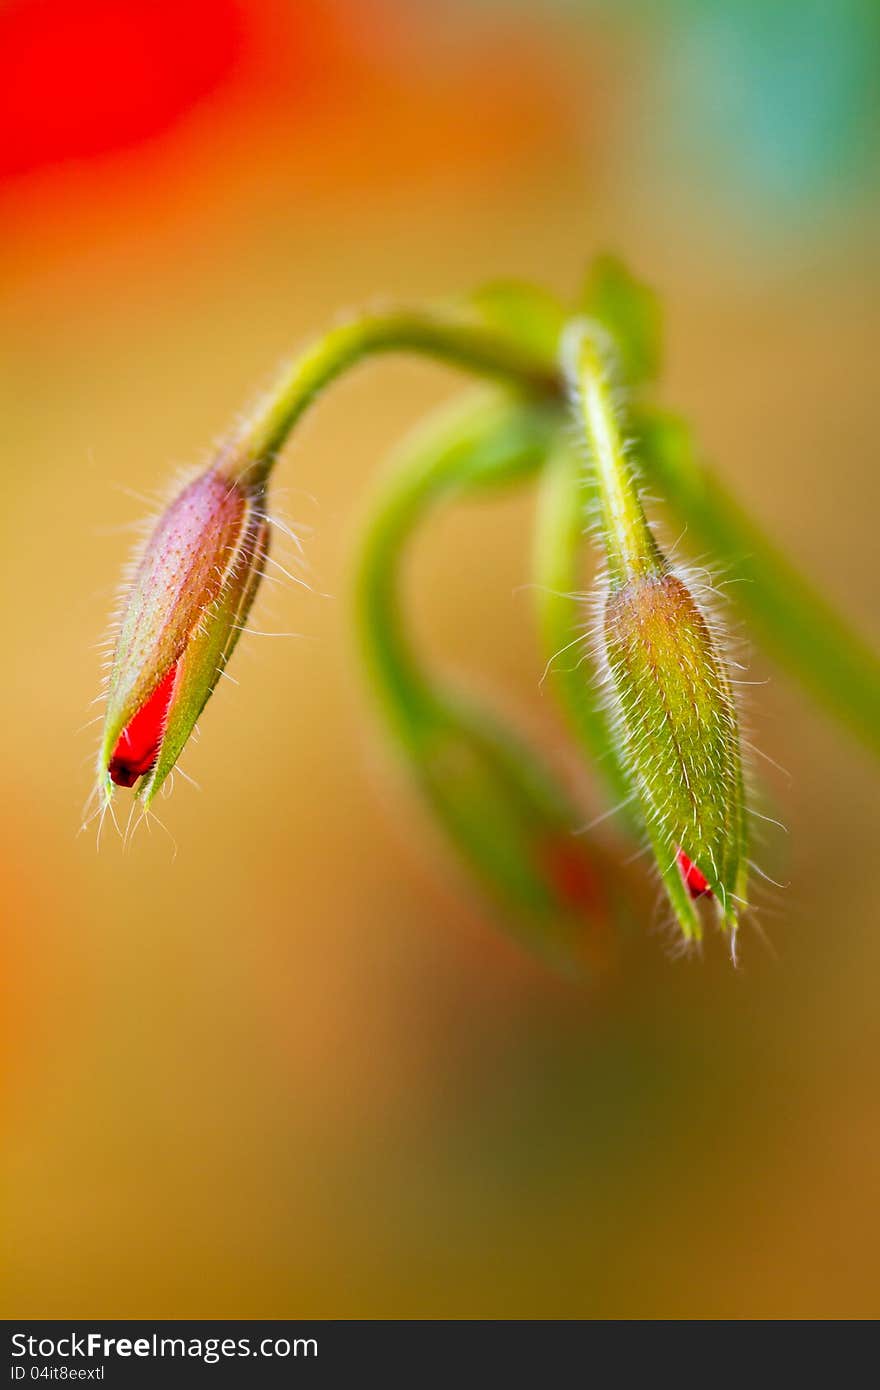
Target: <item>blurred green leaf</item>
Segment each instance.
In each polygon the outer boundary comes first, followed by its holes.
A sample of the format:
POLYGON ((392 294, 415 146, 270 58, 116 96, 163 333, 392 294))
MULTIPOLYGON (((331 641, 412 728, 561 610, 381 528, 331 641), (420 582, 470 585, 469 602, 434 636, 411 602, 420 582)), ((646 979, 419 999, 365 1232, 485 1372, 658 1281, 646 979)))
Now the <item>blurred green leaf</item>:
POLYGON ((545 288, 526 282, 511 280, 497 280, 480 287, 469 297, 469 301, 488 325, 501 331, 515 339, 522 348, 555 360, 560 335, 567 316, 565 306, 545 288))
POLYGON ((730 600, 748 620, 750 632, 843 724, 853 732, 876 754, 880 754, 880 660, 817 588, 788 561, 699 458, 689 428, 680 418, 655 410, 641 407, 632 415, 639 455, 650 482, 656 485, 679 519, 688 525, 688 538, 707 550, 713 564, 723 567, 728 586, 730 600))
POLYGON ((613 337, 625 383, 632 388, 654 379, 660 369, 662 321, 659 301, 654 291, 631 275, 622 262, 610 255, 600 255, 592 262, 576 306, 578 312, 600 321, 613 337))

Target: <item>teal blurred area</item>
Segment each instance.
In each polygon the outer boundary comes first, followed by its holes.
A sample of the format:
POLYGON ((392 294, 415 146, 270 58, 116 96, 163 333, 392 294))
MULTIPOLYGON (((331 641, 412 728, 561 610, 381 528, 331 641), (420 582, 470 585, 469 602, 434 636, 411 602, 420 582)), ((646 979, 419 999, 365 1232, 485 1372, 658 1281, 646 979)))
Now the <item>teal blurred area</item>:
POLYGON ((816 220, 823 225, 845 219, 847 206, 876 199, 878 146, 877 103, 880 90, 880 9, 868 0, 847 0, 829 5, 823 0, 784 0, 777 4, 705 0, 696 5, 685 5, 665 36, 658 89, 667 150, 666 170, 672 182, 695 180, 712 191, 721 211, 737 224, 754 219, 766 237, 779 244, 816 220))

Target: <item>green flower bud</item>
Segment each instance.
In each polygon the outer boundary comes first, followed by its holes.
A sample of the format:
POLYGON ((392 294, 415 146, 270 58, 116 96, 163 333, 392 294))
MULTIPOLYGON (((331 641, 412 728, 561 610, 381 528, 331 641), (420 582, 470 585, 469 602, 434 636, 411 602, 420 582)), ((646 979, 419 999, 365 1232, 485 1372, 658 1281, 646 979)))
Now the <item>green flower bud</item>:
POLYGON ((124 602, 111 671, 98 771, 101 789, 108 798, 114 785, 137 788, 137 796, 148 805, 175 764, 240 635, 263 571, 268 545, 268 528, 262 487, 232 479, 214 465, 185 486, 161 516, 143 552, 124 602))
POLYGON ((734 927, 745 895, 745 862, 743 854, 743 792, 736 711, 718 640, 683 578, 670 569, 609 585, 602 615, 602 633, 622 758, 640 802, 661 869, 686 935, 699 936, 699 922, 691 904, 700 897, 715 895, 727 925, 734 927))
POLYGON ((694 903, 701 898, 714 898, 724 925, 734 930, 746 890, 745 821, 742 772, 736 711, 719 635, 697 601, 685 575, 670 566, 648 525, 630 466, 620 424, 621 393, 615 375, 615 346, 602 327, 581 319, 567 328, 563 349, 564 369, 583 425, 607 562, 607 585, 600 607, 598 650, 604 658, 620 756, 641 810, 660 872, 684 936, 698 940, 702 931, 694 903))

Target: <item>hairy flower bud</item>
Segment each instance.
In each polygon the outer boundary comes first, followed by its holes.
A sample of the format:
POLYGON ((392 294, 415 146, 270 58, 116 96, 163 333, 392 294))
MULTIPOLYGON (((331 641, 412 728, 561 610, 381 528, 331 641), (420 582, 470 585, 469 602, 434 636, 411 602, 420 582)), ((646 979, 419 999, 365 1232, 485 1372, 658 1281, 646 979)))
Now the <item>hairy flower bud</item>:
POLYGON ((684 936, 698 940, 701 933, 695 901, 714 897, 725 925, 734 930, 745 898, 746 874, 743 783, 736 712, 722 648, 685 578, 669 565, 646 519, 625 446, 620 416, 622 400, 615 343, 603 327, 588 320, 575 320, 566 332, 561 354, 571 394, 583 427, 607 562, 607 587, 600 615, 599 647, 607 665, 620 756, 639 803, 660 872, 684 936))
POLYGON ((213 466, 185 486, 163 513, 146 545, 124 603, 111 671, 98 772, 103 791, 109 796, 112 784, 130 788, 139 782, 137 794, 148 805, 177 760, 239 637, 261 577, 269 541, 262 489, 231 478, 213 466))
POLYGON ((733 926, 746 889, 743 850, 743 793, 736 712, 721 652, 711 627, 682 578, 667 568, 609 588, 602 616, 602 629, 621 754, 638 796, 661 869, 686 933, 700 935, 692 903, 702 897, 716 897, 726 923, 733 926))

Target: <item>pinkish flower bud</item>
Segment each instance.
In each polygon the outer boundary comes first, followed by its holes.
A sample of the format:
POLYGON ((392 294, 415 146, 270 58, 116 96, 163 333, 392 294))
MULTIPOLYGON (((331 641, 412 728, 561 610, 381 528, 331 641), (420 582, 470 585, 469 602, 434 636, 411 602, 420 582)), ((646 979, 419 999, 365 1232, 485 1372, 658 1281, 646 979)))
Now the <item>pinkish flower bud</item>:
POLYGON ((137 794, 148 805, 174 765, 222 671, 244 625, 263 570, 269 542, 263 488, 232 480, 213 466, 185 486, 160 518, 143 552, 124 604, 112 665, 99 766, 100 784, 108 796, 112 783, 129 788, 140 782, 137 794))

